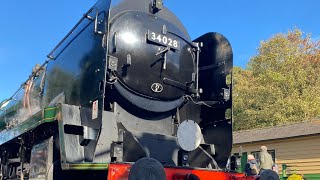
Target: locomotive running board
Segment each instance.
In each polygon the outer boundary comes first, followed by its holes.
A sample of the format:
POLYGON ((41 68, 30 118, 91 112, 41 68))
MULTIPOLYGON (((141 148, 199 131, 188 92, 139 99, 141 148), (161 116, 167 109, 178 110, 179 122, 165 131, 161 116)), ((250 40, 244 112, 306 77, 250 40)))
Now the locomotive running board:
MULTIPOLYGON (((196 179, 203 180, 211 179, 220 180, 256 180, 257 177, 251 176, 244 176, 246 175, 242 173, 232 172, 228 172, 212 170, 204 169, 196 169, 185 167, 166 167, 164 168, 165 172, 166 180, 177 180, 192 179, 191 175, 192 176, 196 179)), ((107 180, 119 180, 128 179, 130 171, 132 164, 111 164, 113 163, 109 164, 108 176, 107 180)))
POLYGON ((0 132, 0 145, 1 145, 13 139, 18 137, 27 132, 37 127, 42 124, 52 122, 56 120, 56 113, 57 107, 46 107, 21 123, 11 128, 8 128, 0 132))

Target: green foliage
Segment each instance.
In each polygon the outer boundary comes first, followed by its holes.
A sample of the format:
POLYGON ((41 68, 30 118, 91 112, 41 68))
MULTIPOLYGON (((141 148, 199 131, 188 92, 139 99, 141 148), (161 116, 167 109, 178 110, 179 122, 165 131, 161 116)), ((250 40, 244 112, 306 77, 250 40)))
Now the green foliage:
POLYGON ((320 115, 320 41, 312 41, 311 36, 303 34, 298 28, 285 34, 278 34, 266 41, 261 42, 257 55, 250 59, 247 70, 236 66, 233 71, 234 85, 233 93, 234 109, 234 129, 239 130, 278 125, 293 122, 297 122, 314 118, 320 115))

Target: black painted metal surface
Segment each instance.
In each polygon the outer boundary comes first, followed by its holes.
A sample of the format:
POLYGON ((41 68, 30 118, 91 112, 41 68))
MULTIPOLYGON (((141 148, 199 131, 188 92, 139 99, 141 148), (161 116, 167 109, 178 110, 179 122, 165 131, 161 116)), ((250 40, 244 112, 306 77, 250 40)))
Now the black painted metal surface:
POLYGON ((137 94, 162 100, 174 100, 182 97, 185 93, 184 91, 176 87, 164 83, 162 79, 168 78, 181 83, 182 84, 186 84, 192 81, 192 74, 194 71, 194 65, 191 52, 190 54, 191 47, 182 39, 172 34, 173 33, 183 36, 183 33, 173 24, 150 14, 135 11, 122 14, 111 22, 109 41, 109 54, 119 59, 118 62, 116 74, 122 83, 129 89, 137 94), (164 25, 168 31, 165 35, 162 32, 164 25), (152 41, 147 38, 148 34, 153 41, 152 41), (130 55, 130 65, 128 62, 128 58, 130 55), (164 51, 163 50, 168 47, 168 50, 164 51), (112 48, 114 52, 110 52, 112 48))
MULTIPOLYGON (((81 169, 95 163, 118 162, 134 162, 146 156, 156 159, 163 165, 175 166, 180 164, 179 152, 187 155, 183 164, 193 167, 200 167, 205 168, 209 166, 224 168, 231 151, 232 141, 232 125, 231 120, 226 119, 226 109, 231 108, 232 102, 230 86, 226 84, 227 75, 231 74, 232 64, 232 49, 226 38, 217 33, 207 33, 194 41, 203 43, 203 47, 194 45, 182 24, 175 15, 162 5, 154 6, 150 0, 100 0, 93 8, 89 10, 75 27, 49 55, 52 60, 47 64, 44 94, 42 98, 44 106, 64 103, 66 108, 58 113, 59 125, 59 131, 60 143, 56 142, 57 147, 55 151, 60 152, 61 156, 54 157, 58 162, 60 157, 66 162, 61 162, 64 169, 81 169), (203 136, 201 143, 195 150, 189 152, 183 151, 177 142, 177 127, 184 121, 189 119, 200 125, 203 136), (196 91, 197 83, 203 92, 196 91), (198 60, 196 52, 200 52, 198 60)), ((4 129, 5 124, 1 122, 0 128, 4 129)), ((17 103, 9 107, 18 107, 17 103)), ((42 128, 35 135, 46 129, 42 128)), ((41 132, 46 136, 46 132, 41 132)))

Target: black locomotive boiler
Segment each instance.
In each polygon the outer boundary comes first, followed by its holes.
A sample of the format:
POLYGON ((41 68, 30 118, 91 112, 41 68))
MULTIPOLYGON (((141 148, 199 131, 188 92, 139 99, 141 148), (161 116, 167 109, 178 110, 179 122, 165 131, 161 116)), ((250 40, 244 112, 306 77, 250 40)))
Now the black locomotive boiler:
MULTIPOLYGON (((1 179, 64 179, 78 177, 87 178, 95 176, 104 178, 112 165, 123 164, 130 166, 129 179, 143 179, 152 174, 156 177, 169 179, 164 169, 168 167, 194 169, 201 168, 221 171, 225 169, 232 148, 231 91, 232 49, 227 39, 219 33, 207 33, 192 41, 186 29, 176 16, 164 6, 162 0, 100 0, 90 9, 63 40, 51 52, 44 64, 36 66, 27 81, 11 97, 0 104, 0 137, 1 179)), ((112 179, 109 170, 108 179, 112 179)))

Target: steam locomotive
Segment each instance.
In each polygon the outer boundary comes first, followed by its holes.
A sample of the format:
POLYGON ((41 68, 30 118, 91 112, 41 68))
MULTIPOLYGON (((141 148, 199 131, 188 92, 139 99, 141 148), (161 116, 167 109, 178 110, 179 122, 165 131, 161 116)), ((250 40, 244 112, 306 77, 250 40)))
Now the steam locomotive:
POLYGON ((131 179, 207 179, 211 178, 220 179, 240 178, 244 175, 225 171, 232 146, 232 125, 231 114, 232 100, 231 77, 233 53, 230 44, 224 36, 218 33, 207 33, 192 41, 185 28, 176 16, 164 6, 162 0, 122 0, 118 1, 100 0, 91 8, 59 44, 49 54, 44 64, 35 66, 26 82, 8 99, 4 100, 0 105, 0 136, 1 164, 0 179, 72 179, 76 178, 131 179))

